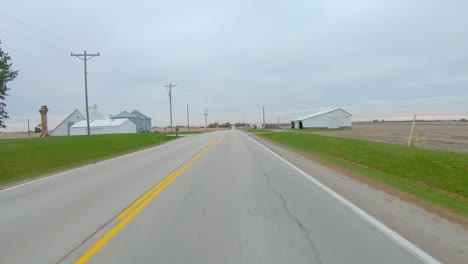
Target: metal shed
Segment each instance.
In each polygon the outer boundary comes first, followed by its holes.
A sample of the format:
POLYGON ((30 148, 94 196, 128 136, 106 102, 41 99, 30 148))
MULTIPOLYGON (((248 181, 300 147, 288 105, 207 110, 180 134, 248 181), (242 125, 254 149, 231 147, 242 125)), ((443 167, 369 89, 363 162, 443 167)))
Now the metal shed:
POLYGON ((126 118, 131 120, 136 126, 136 132, 138 133, 146 132, 150 132, 151 130, 151 118, 150 118, 136 110, 135 110, 130 113, 126 111, 124 111, 110 118, 113 120, 120 119, 124 119, 126 118))
POLYGON ((310 128, 325 129, 348 128, 352 128, 352 115, 344 110, 340 108, 333 109, 319 112, 313 114, 301 117, 291 120, 291 128, 296 129, 310 128))

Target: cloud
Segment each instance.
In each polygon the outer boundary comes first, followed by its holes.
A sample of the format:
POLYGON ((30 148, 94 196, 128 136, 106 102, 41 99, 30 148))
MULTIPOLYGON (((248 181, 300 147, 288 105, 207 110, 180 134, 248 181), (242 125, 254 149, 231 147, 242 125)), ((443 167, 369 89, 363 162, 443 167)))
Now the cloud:
POLYGON ((89 1, 73 2, 48 0, 40 3, 13 1, 3 4, 9 15, 0 13, 2 48, 10 52, 14 66, 20 70, 20 76, 11 85, 11 96, 7 98, 7 109, 12 117, 6 123, 22 123, 21 117, 38 115, 37 108, 46 103, 56 117, 68 115, 73 109, 84 107, 83 66, 81 61, 69 56, 69 52, 101 52, 101 56, 90 61, 88 65, 89 103, 98 105, 105 113, 114 114, 123 110, 138 109, 152 117, 154 125, 163 126, 169 123, 167 94, 164 85, 170 82, 178 84, 174 91, 174 108, 176 121, 183 123, 186 105, 189 104, 194 122, 204 123, 203 109, 209 108, 210 118, 229 121, 258 122, 261 118, 261 107, 266 105, 271 120, 291 118, 316 111, 336 107, 342 107, 354 113, 356 117, 397 116, 418 112, 434 115, 457 115, 466 113, 468 55, 465 51, 468 41, 466 8, 468 4, 462 1, 415 0, 305 1, 284 2, 258 1, 141 1, 137 4, 121 1, 89 1))

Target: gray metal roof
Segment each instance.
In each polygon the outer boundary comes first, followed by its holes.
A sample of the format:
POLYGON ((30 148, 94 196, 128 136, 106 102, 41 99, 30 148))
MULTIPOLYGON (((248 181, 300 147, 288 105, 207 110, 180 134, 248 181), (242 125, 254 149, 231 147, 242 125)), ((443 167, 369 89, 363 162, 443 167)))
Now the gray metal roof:
POLYGON ((336 108, 334 109, 328 110, 317 112, 316 113, 301 117, 294 119, 290 120, 293 121, 302 121, 311 118, 326 114, 337 110, 341 110, 350 115, 351 117, 352 115, 350 113, 340 108, 336 108))
POLYGON ((136 110, 134 110, 130 113, 132 114, 139 117, 141 119, 149 119, 151 118, 147 116, 136 110))
POLYGON ((112 119, 127 118, 137 118, 139 117, 135 115, 126 111, 124 111, 112 117, 112 119))

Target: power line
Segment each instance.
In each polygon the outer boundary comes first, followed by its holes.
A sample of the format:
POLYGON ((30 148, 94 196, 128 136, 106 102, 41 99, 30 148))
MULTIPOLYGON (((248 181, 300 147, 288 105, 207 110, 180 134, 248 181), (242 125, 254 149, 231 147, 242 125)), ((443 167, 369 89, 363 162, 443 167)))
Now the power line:
POLYGON ((83 54, 75 54, 71 53, 71 56, 74 56, 84 61, 84 67, 85 87, 85 97, 86 109, 87 129, 87 135, 90 136, 90 132, 89 115, 88 102, 87 83, 87 61, 93 58, 93 57, 100 56, 100 53, 94 54, 87 54, 85 50, 83 54))
POLYGON ((29 62, 31 59, 31 57, 41 61, 42 62, 46 61, 46 60, 50 62, 57 63, 53 61, 50 56, 46 56, 45 53, 33 53, 27 50, 15 48, 12 48, 8 45, 4 45, 6 44, 2 42, 2 47, 4 51, 10 54, 11 53, 15 54, 14 57, 19 56, 27 58, 29 62))
POLYGON ((15 35, 24 39, 38 43, 49 48, 56 49, 60 49, 66 52, 70 52, 62 47, 61 47, 54 45, 50 45, 49 43, 29 37, 13 31, 8 30, 4 28, 0 27, 0 31, 1 30, 7 33, 15 35))
POLYGON ((0 16, 2 16, 10 20, 20 24, 24 26, 28 27, 40 32, 48 35, 55 38, 60 40, 69 42, 75 45, 82 46, 84 46, 83 45, 73 40, 67 39, 57 34, 49 32, 43 29, 33 25, 27 23, 18 19, 5 14, 0 12, 0 16))

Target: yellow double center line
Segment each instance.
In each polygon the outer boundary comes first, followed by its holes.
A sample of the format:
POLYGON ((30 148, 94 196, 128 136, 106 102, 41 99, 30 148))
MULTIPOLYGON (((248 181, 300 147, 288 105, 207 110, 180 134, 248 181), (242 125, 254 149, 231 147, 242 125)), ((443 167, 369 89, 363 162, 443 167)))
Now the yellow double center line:
POLYGON ((203 155, 217 142, 218 138, 209 143, 205 148, 186 164, 181 168, 173 172, 167 176, 160 182, 147 192, 118 215, 115 219, 121 221, 109 231, 75 262, 77 264, 86 263, 100 250, 130 222, 154 199, 180 175, 198 160, 203 155))

